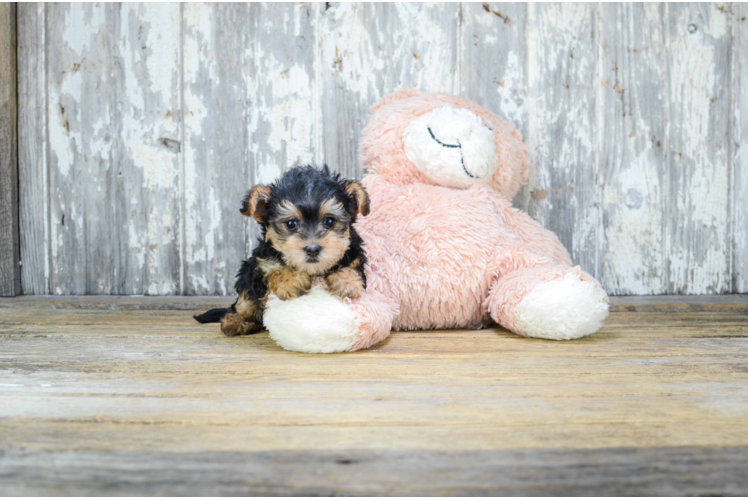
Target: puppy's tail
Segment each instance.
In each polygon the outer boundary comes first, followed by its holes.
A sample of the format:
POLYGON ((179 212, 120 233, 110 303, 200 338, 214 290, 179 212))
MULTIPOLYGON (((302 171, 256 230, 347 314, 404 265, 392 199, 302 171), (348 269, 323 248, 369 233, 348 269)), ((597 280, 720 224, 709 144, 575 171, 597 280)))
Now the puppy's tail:
POLYGON ((195 320, 201 323, 211 323, 220 322, 224 315, 232 311, 233 307, 233 306, 227 308, 220 308, 212 309, 202 314, 193 316, 195 320))

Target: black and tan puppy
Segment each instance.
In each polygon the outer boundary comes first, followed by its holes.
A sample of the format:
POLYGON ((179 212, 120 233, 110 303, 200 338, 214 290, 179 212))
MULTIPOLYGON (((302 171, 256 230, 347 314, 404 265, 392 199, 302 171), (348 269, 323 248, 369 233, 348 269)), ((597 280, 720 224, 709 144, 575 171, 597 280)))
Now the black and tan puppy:
POLYGON ((228 336, 251 334, 263 330, 262 320, 265 303, 270 293, 274 293, 279 299, 286 300, 306 294, 311 288, 313 276, 325 277, 330 292, 341 297, 357 298, 365 288, 364 264, 365 258, 361 240, 352 225, 358 215, 368 215, 368 195, 359 183, 340 179, 339 174, 331 174, 327 166, 322 169, 306 166, 291 169, 272 185, 257 185, 249 191, 242 203, 241 213, 256 220, 262 226, 262 235, 250 258, 242 263, 235 287, 239 297, 231 307, 226 309, 214 309, 194 318, 201 323, 221 321, 221 330, 228 336))

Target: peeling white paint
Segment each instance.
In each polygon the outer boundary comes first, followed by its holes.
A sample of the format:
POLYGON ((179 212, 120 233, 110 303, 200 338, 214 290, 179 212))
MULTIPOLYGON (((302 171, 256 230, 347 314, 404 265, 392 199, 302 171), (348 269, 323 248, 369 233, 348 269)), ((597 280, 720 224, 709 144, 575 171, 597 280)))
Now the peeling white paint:
POLYGON ((669 257, 673 293, 722 293, 729 290, 731 279, 729 274, 731 250, 727 233, 729 213, 725 206, 728 199, 727 136, 728 125, 723 111, 728 94, 725 87, 727 72, 725 62, 727 39, 716 39, 706 33, 701 21, 706 13, 708 26, 717 33, 726 33, 720 26, 722 15, 717 5, 677 4, 670 8, 675 21, 671 34, 669 75, 671 98, 671 155, 674 181, 678 189, 675 200, 670 200, 676 211, 670 216, 685 222, 675 223, 673 230, 674 240, 669 257))
POLYGON ((285 169, 300 164, 312 162, 311 141, 314 116, 312 112, 312 86, 308 70, 297 64, 286 68, 269 56, 264 62, 262 72, 270 77, 270 81, 265 83, 272 89, 272 99, 268 102, 261 100, 258 112, 267 126, 266 145, 270 153, 285 153, 288 163, 284 165, 277 165, 277 156, 264 157, 258 165, 258 182, 270 182, 279 176, 281 167, 285 169))
POLYGON ((178 171, 174 163, 174 155, 162 146, 149 144, 141 142, 134 146, 131 153, 132 155, 133 164, 143 170, 145 185, 151 188, 171 188, 175 186, 178 171))
POLYGON ((601 280, 608 291, 619 294, 667 293, 667 273, 663 238, 666 216, 663 211, 667 181, 662 177, 667 171, 665 151, 667 147, 666 124, 668 86, 665 41, 660 6, 647 4, 610 4, 603 6, 602 16, 606 23, 602 25, 603 47, 598 94, 601 100, 602 120, 600 135, 603 165, 607 167, 601 174, 601 206, 604 229, 601 235, 601 280), (633 24, 632 19, 642 20, 633 24))
POLYGON ((68 176, 74 163, 76 155, 81 154, 82 138, 77 126, 80 121, 80 104, 82 96, 82 76, 80 72, 64 75, 59 93, 52 91, 51 100, 56 101, 57 106, 52 105, 49 127, 49 140, 52 153, 57 158, 57 167, 62 176, 68 176))
POLYGON ((597 10, 593 4, 530 4, 527 13, 527 92, 528 132, 526 141, 534 167, 529 177, 529 192, 544 192, 541 198, 529 200, 528 211, 545 226, 555 231, 571 253, 572 259, 594 274, 595 268, 594 248, 597 244, 598 213, 595 204, 597 199, 595 182, 597 125, 593 96, 597 62, 593 32, 597 10))
POLYGON ((180 27, 179 10, 176 6, 165 3, 148 4, 142 11, 140 22, 148 27, 147 53, 146 66, 148 74, 147 86, 149 92, 156 95, 160 100, 167 101, 172 98, 174 82, 178 75, 172 62, 178 60, 180 27))
POLYGON ((61 33, 63 41, 79 58, 83 56, 93 34, 99 33, 102 28, 105 28, 106 21, 104 9, 98 8, 94 8, 91 4, 77 3, 70 3, 64 19, 64 26, 67 28, 61 33))
POLYGON ((142 268, 145 264, 145 254, 142 241, 141 242, 140 236, 133 225, 129 225, 128 229, 129 247, 130 251, 133 252, 134 258, 138 261, 138 266, 142 268))
MULTIPOLYGON (((184 245, 182 257, 186 268, 206 259, 197 254, 206 251, 205 245, 214 246, 210 236, 197 235, 198 221, 201 217, 201 207, 198 203, 198 183, 200 179, 198 169, 209 167, 199 163, 198 149, 205 141, 203 125, 208 116, 208 109, 201 96, 195 93, 200 76, 206 71, 211 75, 211 82, 216 77, 209 59, 204 56, 213 52, 212 42, 213 36, 213 10, 202 4, 184 4, 185 41, 183 62, 185 87, 183 88, 184 118, 184 147, 183 151, 184 171, 183 190, 182 195, 185 201, 184 224, 184 245)), ((190 273, 185 279, 189 281, 190 286, 201 293, 208 293, 210 289, 207 278, 190 273)), ((212 188, 209 194, 214 194, 212 188)))
POLYGON ((154 294, 175 293, 179 292, 179 284, 174 278, 174 251, 179 245, 180 231, 176 224, 179 211, 179 107, 179 49, 180 43, 179 6, 171 4, 127 4, 122 6, 120 17, 120 31, 126 34, 120 41, 120 51, 123 63, 121 133, 125 156, 121 161, 130 174, 124 178, 125 189, 138 194, 130 197, 129 219, 127 225, 129 237, 128 247, 135 257, 127 270, 129 278, 127 285, 133 292, 154 294))
POLYGON ((508 52, 506 55, 506 68, 504 76, 501 82, 496 85, 496 90, 500 97, 501 112, 502 116, 516 125, 521 126, 525 118, 526 108, 524 104, 524 74, 522 65, 516 52, 508 52))
POLYGON ((532 215, 556 231, 587 270, 594 271, 597 251, 605 287, 618 293, 708 293, 729 291, 735 273, 737 290, 745 291, 745 214, 745 178, 740 167, 741 102, 748 101, 741 52, 733 45, 733 62, 727 60, 729 43, 746 45, 735 16, 743 7, 700 4, 621 6, 586 4, 492 5, 489 13, 479 4, 333 4, 329 9, 317 4, 204 5, 142 4, 73 4, 50 7, 50 25, 39 47, 49 52, 47 94, 49 193, 49 284, 56 293, 113 292, 121 285, 127 293, 229 293, 241 257, 245 257, 256 229, 237 213, 240 194, 252 182, 270 182, 293 164, 327 161, 350 176, 358 175, 358 139, 370 105, 388 93, 413 86, 429 91, 460 92, 489 106, 524 131, 533 162, 530 185, 521 196, 532 215), (231 117, 236 136, 225 137, 227 90, 243 118, 231 117), (636 11, 631 17, 610 14, 618 8, 636 11), (617 71, 606 51, 616 46, 617 71), (184 268, 184 283, 175 278, 174 268, 184 268), (649 35, 636 36, 637 25, 649 35))

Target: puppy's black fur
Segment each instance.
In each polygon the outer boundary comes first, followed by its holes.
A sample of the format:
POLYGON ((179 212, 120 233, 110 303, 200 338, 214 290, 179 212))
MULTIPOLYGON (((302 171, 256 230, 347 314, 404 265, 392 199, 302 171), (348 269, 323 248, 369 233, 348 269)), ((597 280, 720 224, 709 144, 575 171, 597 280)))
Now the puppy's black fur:
POLYGON ((331 292, 342 297, 357 297, 365 287, 364 265, 366 261, 361 239, 352 224, 358 216, 368 214, 368 197, 360 184, 344 180, 337 174, 332 174, 326 165, 323 169, 305 166, 291 169, 270 186, 258 185, 248 192, 242 203, 241 214, 257 219, 262 229, 262 235, 250 258, 244 261, 238 274, 235 287, 239 297, 233 305, 226 309, 214 309, 194 318, 201 323, 220 321, 223 332, 231 336, 258 332, 263 329, 262 318, 266 300, 271 291, 283 301, 309 292, 312 276, 324 276, 331 292))

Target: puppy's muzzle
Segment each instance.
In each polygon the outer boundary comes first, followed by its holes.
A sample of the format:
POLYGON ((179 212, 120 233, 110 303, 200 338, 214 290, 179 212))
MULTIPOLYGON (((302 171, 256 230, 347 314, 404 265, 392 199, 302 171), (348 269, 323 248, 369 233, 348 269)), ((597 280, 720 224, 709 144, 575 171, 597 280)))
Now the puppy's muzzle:
POLYGON ((310 261, 316 261, 322 249, 321 246, 315 243, 310 244, 304 247, 304 251, 310 261))

